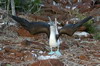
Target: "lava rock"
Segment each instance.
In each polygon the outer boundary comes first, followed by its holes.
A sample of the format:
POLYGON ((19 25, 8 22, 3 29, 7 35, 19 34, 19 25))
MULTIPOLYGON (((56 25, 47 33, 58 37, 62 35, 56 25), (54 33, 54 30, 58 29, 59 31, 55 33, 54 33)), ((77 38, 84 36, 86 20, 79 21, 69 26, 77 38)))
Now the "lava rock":
POLYGON ((31 65, 32 66, 64 66, 64 64, 60 61, 57 59, 49 59, 47 60, 41 60, 36 62, 31 65))

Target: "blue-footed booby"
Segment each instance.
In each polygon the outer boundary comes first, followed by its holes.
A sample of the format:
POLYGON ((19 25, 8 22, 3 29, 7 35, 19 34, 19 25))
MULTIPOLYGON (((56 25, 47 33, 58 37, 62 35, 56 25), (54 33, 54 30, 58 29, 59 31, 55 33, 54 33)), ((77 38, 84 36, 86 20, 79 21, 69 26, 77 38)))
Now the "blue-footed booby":
POLYGON ((60 33, 58 33, 57 22, 56 17, 55 19, 55 23, 51 21, 53 23, 51 24, 50 25, 50 34, 49 43, 51 50, 52 51, 48 54, 54 54, 55 53, 57 55, 61 56, 60 50, 59 49, 60 41, 61 40, 57 39, 57 35, 60 33), (54 52, 52 49, 53 47, 57 47, 57 51, 54 52))
POLYGON ((57 21, 55 18, 55 23, 50 20, 50 23, 49 24, 45 22, 30 22, 23 18, 17 16, 9 15, 9 16, 15 20, 17 22, 21 24, 21 26, 23 26, 26 30, 30 32, 30 34, 34 34, 33 35, 41 33, 46 33, 49 39, 49 43, 51 50, 48 54, 52 54, 56 53, 57 55, 61 55, 60 51, 59 50, 59 45, 60 45, 59 41, 59 37, 63 34, 65 34, 71 36, 75 33, 73 32, 76 32, 78 28, 84 24, 85 23, 93 17, 91 16, 89 16, 85 18, 79 22, 75 24, 65 24, 61 29, 57 29, 57 21), (57 51, 54 52, 52 49, 53 47, 57 47, 58 48, 57 51))

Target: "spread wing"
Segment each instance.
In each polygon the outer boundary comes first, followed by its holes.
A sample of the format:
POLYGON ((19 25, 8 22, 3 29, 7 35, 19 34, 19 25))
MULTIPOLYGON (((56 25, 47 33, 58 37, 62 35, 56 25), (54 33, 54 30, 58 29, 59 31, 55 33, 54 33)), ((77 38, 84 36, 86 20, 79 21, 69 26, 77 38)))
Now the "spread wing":
POLYGON ((50 25, 48 23, 44 22, 30 22, 23 18, 16 16, 11 15, 9 16, 17 22, 21 24, 20 25, 26 29, 26 30, 30 32, 30 34, 34 34, 32 35, 42 33, 46 33, 48 36, 49 38, 50 30, 50 25))
POLYGON ((71 36, 73 35, 75 31, 77 31, 78 28, 88 21, 93 17, 91 16, 89 16, 87 17, 75 24, 67 24, 62 27, 59 31, 59 36, 58 37, 63 34, 65 34, 71 36))

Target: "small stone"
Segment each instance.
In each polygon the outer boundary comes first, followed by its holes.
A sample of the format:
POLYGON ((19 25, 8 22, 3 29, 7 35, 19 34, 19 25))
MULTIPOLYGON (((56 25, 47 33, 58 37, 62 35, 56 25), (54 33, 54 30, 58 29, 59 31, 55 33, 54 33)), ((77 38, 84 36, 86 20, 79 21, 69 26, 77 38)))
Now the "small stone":
POLYGON ((24 54, 20 52, 17 52, 15 53, 17 57, 23 57, 24 55, 24 54))
POLYGON ((44 53, 42 52, 44 51, 39 51, 40 54, 44 53))
POLYGON ((42 55, 40 56, 38 56, 38 60, 42 60, 51 59, 56 59, 59 58, 55 55, 50 55, 52 56, 46 55, 47 56, 42 55))
POLYGON ((14 58, 15 58, 15 53, 11 53, 10 52, 9 57, 14 58))
POLYGON ((60 47, 61 50, 64 50, 69 48, 68 44, 67 44, 64 42, 63 41, 60 47))
POLYGON ((0 56, 4 54, 2 53, 4 52, 0 51, 0 56))
POLYGON ((22 27, 20 27, 17 31, 20 36, 25 37, 33 37, 33 35, 32 35, 26 30, 22 27))
POLYGON ((86 27, 85 26, 81 26, 78 30, 78 31, 82 31, 86 30, 86 27))
POLYGON ((25 61, 32 61, 34 59, 32 54, 30 53, 26 54, 25 53, 24 60, 25 61))
POLYGON ((10 52, 15 53, 18 51, 15 49, 11 49, 10 52))
POLYGON ((4 59, 3 54, 5 52, 0 51, 0 61, 2 61, 4 59))
POLYGON ((79 59, 83 60, 87 60, 86 61, 90 59, 85 55, 81 55, 80 54, 79 59))
POLYGON ((49 59, 47 60, 41 60, 36 62, 31 65, 32 66, 64 66, 64 64, 60 61, 57 59, 49 59))
POLYGON ((100 56, 100 54, 99 53, 95 53, 94 56, 99 58, 100 56))
POLYGON ((27 40, 25 40, 21 42, 21 45, 26 47, 29 46, 30 46, 31 42, 27 40))
POLYGON ((11 48, 12 47, 5 47, 4 50, 5 48, 5 52, 10 52, 11 48))

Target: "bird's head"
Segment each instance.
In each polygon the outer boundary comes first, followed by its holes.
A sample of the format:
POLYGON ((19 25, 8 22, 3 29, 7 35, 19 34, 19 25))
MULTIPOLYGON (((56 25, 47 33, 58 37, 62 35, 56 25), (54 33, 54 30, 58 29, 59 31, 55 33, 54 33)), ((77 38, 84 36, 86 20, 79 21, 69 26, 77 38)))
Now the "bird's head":
POLYGON ((54 26, 55 25, 54 22, 50 22, 50 24, 49 22, 50 26, 54 26))

